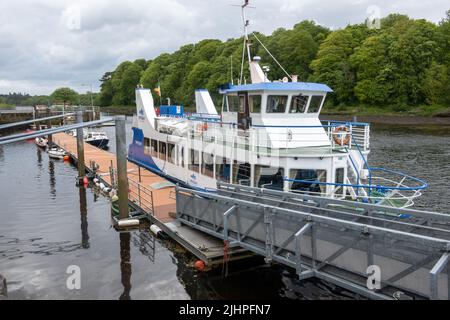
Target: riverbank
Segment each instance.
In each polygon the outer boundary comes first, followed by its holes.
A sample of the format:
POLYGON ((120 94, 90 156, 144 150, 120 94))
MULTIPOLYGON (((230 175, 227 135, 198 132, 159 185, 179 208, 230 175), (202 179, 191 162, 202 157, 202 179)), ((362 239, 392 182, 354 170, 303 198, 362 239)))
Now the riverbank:
POLYGON ((132 115, 136 114, 136 106, 110 106, 108 107, 101 107, 100 111, 103 113, 105 113, 115 115, 119 115, 134 116, 132 115))
MULTIPOLYGON (((402 114, 396 114, 392 113, 388 114, 384 114, 378 113, 379 114, 351 113, 330 112, 324 109, 320 117, 323 120, 353 121, 355 120, 361 122, 367 122, 375 124, 398 125, 409 126, 407 125, 422 126, 450 126, 450 114, 447 115, 444 113, 433 116, 402 114)), ((117 114, 131 116, 136 114, 136 106, 116 106, 114 107, 102 107, 101 112, 112 114, 117 114)))
POLYGON ((325 113, 320 116, 321 120, 330 120, 347 121, 366 122, 374 124, 399 125, 405 126, 409 125, 420 126, 430 126, 434 125, 439 126, 450 126, 450 117, 436 117, 426 116, 404 115, 351 115, 329 114, 325 113))

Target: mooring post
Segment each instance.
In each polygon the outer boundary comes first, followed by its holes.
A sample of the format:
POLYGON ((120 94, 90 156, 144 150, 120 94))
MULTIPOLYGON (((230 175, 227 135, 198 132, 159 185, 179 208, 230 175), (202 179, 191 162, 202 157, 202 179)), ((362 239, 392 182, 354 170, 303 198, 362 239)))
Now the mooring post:
POLYGON ((126 120, 125 116, 118 116, 115 118, 116 132, 116 142, 117 162, 117 166, 119 207, 119 215, 120 219, 127 219, 129 215, 128 206, 128 188, 127 165, 126 135, 126 120))
MULTIPOLYGON (((51 148, 53 145, 53 137, 50 133, 48 136, 48 146, 51 148)), ((51 129, 52 127, 52 120, 48 120, 47 125, 47 129, 51 129)), ((47 109, 47 117, 51 117, 51 109, 49 106, 47 109)))
MULTIPOLYGON (((84 146, 84 135, 83 128, 78 128, 77 131, 77 150, 78 168, 79 182, 81 186, 83 184, 83 180, 85 176, 86 171, 85 167, 84 146)), ((83 123, 83 113, 79 110, 76 115, 76 120, 78 125, 79 124, 83 123)))

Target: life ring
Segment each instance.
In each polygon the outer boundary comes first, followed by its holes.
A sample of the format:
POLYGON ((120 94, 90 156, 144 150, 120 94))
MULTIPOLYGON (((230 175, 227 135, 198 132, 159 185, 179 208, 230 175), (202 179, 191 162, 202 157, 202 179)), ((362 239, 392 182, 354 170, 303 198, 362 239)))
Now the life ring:
POLYGON ((197 127, 197 131, 200 132, 207 131, 208 129, 208 124, 206 123, 202 123, 204 124, 198 124, 197 127))
POLYGON ((337 127, 333 132, 333 138, 335 143, 342 146, 345 145, 349 145, 351 137, 349 128, 345 126, 339 126, 341 127, 337 127), (346 138, 341 138, 339 132, 346 132, 345 137, 346 138))

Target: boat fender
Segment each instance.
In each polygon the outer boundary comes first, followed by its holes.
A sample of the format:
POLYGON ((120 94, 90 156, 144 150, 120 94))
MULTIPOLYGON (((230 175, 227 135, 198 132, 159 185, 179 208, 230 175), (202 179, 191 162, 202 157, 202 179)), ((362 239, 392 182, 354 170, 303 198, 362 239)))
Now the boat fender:
POLYGON ((110 193, 112 189, 107 187, 103 189, 103 192, 107 194, 109 194, 110 193))
POLYGON ((104 183, 100 183, 99 186, 101 190, 104 190, 106 187, 104 183))
POLYGON ((166 237, 166 236, 163 230, 156 225, 152 225, 150 228, 150 230, 156 237, 165 239, 166 237))
POLYGON ((118 222, 118 227, 121 228, 135 227, 140 225, 140 221, 137 219, 129 219, 127 220, 122 220, 118 222))
POLYGON ((111 200, 114 204, 114 202, 118 202, 119 201, 119 197, 117 195, 113 195, 115 196, 112 196, 111 200))

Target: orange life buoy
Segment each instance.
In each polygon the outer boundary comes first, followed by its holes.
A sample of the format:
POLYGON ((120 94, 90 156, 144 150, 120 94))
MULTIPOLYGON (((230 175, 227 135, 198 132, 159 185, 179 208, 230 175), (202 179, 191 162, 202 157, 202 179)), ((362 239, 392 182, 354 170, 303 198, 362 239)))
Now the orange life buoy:
POLYGON ((207 131, 208 129, 208 124, 206 123, 202 123, 204 124, 198 124, 197 127, 197 131, 201 132, 203 131, 207 131))
POLYGON ((349 145, 351 137, 350 134, 349 128, 348 128, 345 126, 339 126, 341 127, 337 127, 333 132, 333 138, 336 144, 343 146, 344 145, 349 145), (346 132, 345 137, 346 138, 341 138, 340 132, 346 132))

